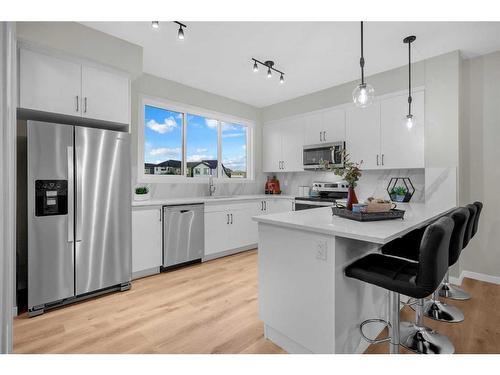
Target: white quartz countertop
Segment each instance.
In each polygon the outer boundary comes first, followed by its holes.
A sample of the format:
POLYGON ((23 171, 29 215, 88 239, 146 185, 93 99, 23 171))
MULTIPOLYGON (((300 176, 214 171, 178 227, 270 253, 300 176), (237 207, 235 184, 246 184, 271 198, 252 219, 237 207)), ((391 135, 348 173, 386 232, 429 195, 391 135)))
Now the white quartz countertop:
POLYGON ((253 218, 256 222, 267 224, 330 235, 348 238, 382 244, 389 242, 413 230, 423 226, 441 216, 451 211, 455 207, 449 206, 439 207, 434 204, 416 203, 398 203, 397 209, 406 210, 404 220, 398 219, 381 221, 365 222, 359 222, 332 215, 332 211, 330 207, 312 209, 283 213, 271 214, 256 216, 253 218))
POLYGON ((295 196, 283 195, 274 195, 258 194, 256 195, 242 195, 220 196, 215 196, 211 197, 207 196, 197 197, 177 198, 167 199, 153 199, 145 201, 132 201, 132 207, 151 206, 181 205, 188 204, 215 204, 236 201, 254 200, 263 199, 295 199, 295 196))

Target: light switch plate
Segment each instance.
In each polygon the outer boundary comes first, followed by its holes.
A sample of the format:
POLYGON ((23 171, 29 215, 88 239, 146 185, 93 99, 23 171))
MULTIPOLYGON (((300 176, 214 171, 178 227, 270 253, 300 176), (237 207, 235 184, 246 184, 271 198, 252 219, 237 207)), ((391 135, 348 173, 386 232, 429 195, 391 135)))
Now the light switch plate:
POLYGON ((316 259, 322 260, 325 261, 327 260, 327 252, 328 248, 327 241, 325 240, 318 240, 316 244, 316 259))

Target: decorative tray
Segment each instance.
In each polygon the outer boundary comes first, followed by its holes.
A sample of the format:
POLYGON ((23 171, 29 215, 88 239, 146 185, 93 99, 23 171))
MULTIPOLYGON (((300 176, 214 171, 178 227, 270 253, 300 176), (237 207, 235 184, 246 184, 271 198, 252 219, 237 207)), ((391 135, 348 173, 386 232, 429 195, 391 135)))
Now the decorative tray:
POLYGON ((395 219, 404 219, 405 210, 391 209, 390 211, 382 212, 353 212, 342 207, 332 207, 332 211, 333 215, 334 215, 352 220, 365 222, 370 221, 390 220, 395 219))

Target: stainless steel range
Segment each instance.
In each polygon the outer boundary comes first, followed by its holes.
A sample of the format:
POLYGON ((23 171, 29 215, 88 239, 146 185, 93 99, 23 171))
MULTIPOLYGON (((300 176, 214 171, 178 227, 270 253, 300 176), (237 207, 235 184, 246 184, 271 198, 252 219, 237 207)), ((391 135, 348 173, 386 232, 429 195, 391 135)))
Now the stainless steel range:
POLYGON ((310 195, 306 197, 295 197, 295 211, 323 207, 327 207, 335 205, 337 201, 346 199, 348 194, 348 184, 344 181, 337 182, 313 182, 310 195))

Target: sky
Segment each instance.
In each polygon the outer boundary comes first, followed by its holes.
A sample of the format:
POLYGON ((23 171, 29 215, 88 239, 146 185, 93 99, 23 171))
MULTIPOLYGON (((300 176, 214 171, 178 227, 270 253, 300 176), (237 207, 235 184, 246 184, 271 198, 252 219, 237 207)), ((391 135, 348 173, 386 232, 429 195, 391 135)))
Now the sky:
MULTIPOLYGON (((180 113, 145 105, 145 162, 156 164, 170 159, 181 160, 182 150, 182 114, 180 113)), ((217 156, 218 121, 194 115, 187 114, 187 161, 216 160, 217 156)), ((246 170, 246 127, 242 125, 221 122, 222 150, 222 161, 225 166, 233 170, 246 170)))

